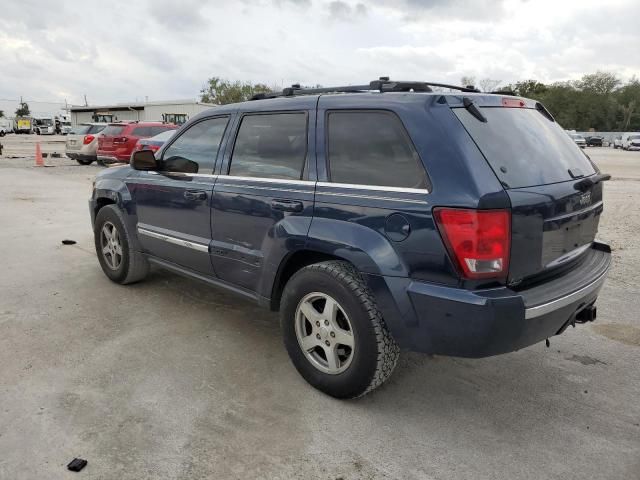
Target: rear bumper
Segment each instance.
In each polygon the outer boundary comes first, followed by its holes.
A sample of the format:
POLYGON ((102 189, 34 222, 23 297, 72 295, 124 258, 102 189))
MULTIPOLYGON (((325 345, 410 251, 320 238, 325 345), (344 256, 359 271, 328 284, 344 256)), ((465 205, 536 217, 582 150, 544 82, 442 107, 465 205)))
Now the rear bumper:
POLYGON ((387 325, 401 347, 427 353, 466 357, 485 357, 515 351, 563 332, 582 310, 593 305, 604 282, 611 262, 611 255, 608 246, 594 243, 590 257, 578 267, 559 278, 522 291, 515 291, 506 287, 484 290, 472 291, 396 278, 367 276, 369 283, 377 298, 387 325))
POLYGON ((67 151, 66 156, 74 160, 91 161, 95 161, 97 160, 97 156, 95 154, 93 155, 76 152, 71 151, 67 151))

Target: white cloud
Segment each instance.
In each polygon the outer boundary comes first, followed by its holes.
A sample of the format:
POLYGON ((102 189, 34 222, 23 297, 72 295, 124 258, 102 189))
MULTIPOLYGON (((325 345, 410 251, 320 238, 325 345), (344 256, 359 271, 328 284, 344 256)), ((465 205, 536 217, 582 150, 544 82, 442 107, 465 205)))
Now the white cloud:
POLYGON ((24 98, 80 103, 85 93, 94 104, 139 99, 195 98, 208 77, 215 76, 273 84, 330 84, 363 83, 383 75, 404 79, 423 79, 457 83, 462 75, 500 79, 505 83, 527 78, 551 81, 574 79, 599 69, 613 71, 626 78, 640 74, 640 34, 635 17, 637 6, 634 0, 595 1, 507 0, 501 2, 460 0, 332 0, 243 0, 239 2, 111 1, 106 4, 88 4, 79 0, 38 2, 25 0, 4 4, 0 22, 0 98, 24 98))

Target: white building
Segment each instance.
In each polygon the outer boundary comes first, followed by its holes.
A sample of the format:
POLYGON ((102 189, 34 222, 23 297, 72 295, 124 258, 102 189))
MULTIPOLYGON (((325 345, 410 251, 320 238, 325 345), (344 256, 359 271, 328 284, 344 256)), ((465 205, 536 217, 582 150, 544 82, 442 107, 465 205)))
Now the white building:
POLYGON ((72 125, 77 125, 81 123, 94 122, 139 121, 163 121, 172 123, 181 124, 202 111, 215 107, 215 105, 198 102, 194 100, 175 100, 173 101, 158 101, 127 103, 104 105, 72 106, 70 110, 72 125))

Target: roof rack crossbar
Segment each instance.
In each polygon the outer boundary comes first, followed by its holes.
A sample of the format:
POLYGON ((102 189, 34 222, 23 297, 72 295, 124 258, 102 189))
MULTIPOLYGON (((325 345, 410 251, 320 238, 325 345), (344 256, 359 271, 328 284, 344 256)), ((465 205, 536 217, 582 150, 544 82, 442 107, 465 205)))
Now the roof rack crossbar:
POLYGON ((393 81, 386 77, 381 77, 377 80, 372 81, 367 85, 355 85, 328 87, 306 88, 302 88, 299 84, 295 84, 290 87, 285 88, 280 92, 259 93, 252 96, 249 100, 257 100, 281 97, 289 97, 299 95, 309 95, 327 93, 355 93, 371 91, 388 92, 407 92, 411 91, 422 92, 432 92, 431 87, 439 87, 452 89, 467 92, 480 93, 478 89, 472 86, 465 87, 432 82, 414 81, 393 81))
POLYGON ((439 83, 431 82, 425 82, 427 85, 436 87, 447 88, 455 90, 464 91, 462 92, 481 93, 479 92, 481 91, 473 86, 459 86, 448 84, 439 83))

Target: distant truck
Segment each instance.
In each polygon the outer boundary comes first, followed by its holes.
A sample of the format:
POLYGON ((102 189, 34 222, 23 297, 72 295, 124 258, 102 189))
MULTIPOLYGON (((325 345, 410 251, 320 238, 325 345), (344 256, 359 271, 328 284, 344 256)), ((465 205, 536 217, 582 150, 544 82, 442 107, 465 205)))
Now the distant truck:
POLYGON ((55 122, 53 117, 38 117, 40 118, 34 118, 33 132, 34 130, 37 135, 52 135, 56 133, 56 127, 55 122))
POLYGON ((17 116, 15 119, 14 133, 19 134, 29 134, 33 133, 33 121, 32 117, 17 116))
POLYGON ((7 133, 9 133, 13 131, 13 124, 12 120, 5 118, 0 118, 0 137, 4 137, 7 133))

